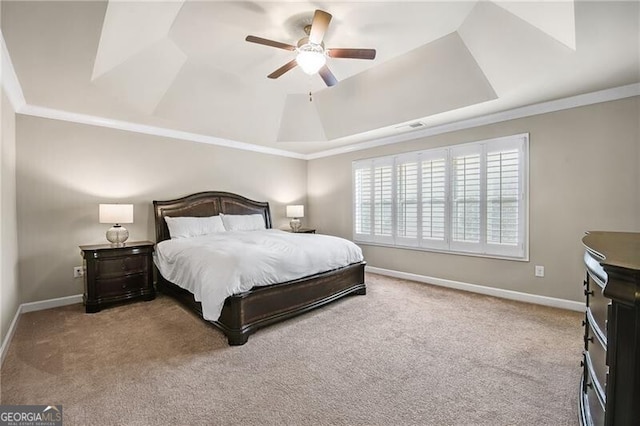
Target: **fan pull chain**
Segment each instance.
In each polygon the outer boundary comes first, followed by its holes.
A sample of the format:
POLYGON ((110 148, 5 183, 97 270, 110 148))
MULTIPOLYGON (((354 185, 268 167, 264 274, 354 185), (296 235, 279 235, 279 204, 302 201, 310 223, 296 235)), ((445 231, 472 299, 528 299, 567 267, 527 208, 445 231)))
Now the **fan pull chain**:
POLYGON ((309 100, 311 103, 313 99, 312 98, 312 93, 310 90, 309 95, 309 100))

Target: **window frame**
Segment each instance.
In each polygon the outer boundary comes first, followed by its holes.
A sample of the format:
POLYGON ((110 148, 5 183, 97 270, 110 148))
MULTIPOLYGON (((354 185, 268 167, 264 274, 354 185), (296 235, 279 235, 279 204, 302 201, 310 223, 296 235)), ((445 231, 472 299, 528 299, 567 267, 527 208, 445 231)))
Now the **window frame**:
MULTIPOLYGON (((434 252, 521 261, 529 261, 529 133, 512 135, 431 149, 352 161, 353 240, 357 243, 378 246, 434 252), (489 153, 514 151, 518 151, 518 198, 516 217, 518 221, 517 230, 517 244, 488 242, 488 212, 489 199, 487 162, 489 153), (392 211, 392 235, 382 237, 374 235, 374 208, 371 208, 370 227, 372 232, 368 235, 356 233, 356 211, 357 207, 356 192, 356 171, 363 168, 371 168, 372 177, 374 167, 381 164, 391 165, 392 211), (470 153, 480 153, 479 242, 453 241, 453 213, 454 157, 470 153), (435 161, 445 159, 444 176, 444 240, 425 238, 423 234, 424 190, 423 170, 425 161, 435 161), (399 182, 399 164, 417 163, 417 238, 411 238, 398 235, 399 194, 397 192, 399 182)), ((373 181, 369 185, 375 187, 373 181)))

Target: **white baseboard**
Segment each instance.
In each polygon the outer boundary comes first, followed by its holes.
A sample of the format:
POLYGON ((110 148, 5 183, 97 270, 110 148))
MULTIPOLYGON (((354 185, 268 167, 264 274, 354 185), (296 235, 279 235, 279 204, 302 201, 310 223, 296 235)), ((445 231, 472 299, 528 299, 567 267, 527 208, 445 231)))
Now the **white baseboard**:
POLYGON ((58 307, 79 303, 82 303, 82 294, 52 299, 42 301, 25 303, 19 305, 17 310, 6 335, 0 347, 0 367, 3 364, 7 351, 15 332, 20 316, 24 313, 43 310, 58 307))
POLYGON ((48 309, 58 307, 79 303, 82 303, 82 294, 50 299, 42 301, 25 303, 21 305, 22 313, 30 312, 48 309))
POLYGON ((366 271, 377 274, 420 282, 434 285, 487 295, 512 300, 541 305, 581 312, 585 312, 585 304, 580 302, 531 294, 468 283, 438 278, 403 272, 386 269, 370 266, 366 266, 366 271))
POLYGON ((6 335, 0 347, 0 368, 4 361, 7 351, 16 329, 20 314, 21 314, 21 309, 22 305, 20 305, 17 310, 11 322, 10 326, 6 335))

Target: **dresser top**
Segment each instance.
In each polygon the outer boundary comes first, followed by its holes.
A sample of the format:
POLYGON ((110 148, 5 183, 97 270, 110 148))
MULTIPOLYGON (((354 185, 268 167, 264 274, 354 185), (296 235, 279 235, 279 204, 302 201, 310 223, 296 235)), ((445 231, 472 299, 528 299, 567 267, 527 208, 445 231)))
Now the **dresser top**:
POLYGON ((584 245, 599 261, 603 265, 608 265, 633 270, 640 271, 640 233, 592 231, 588 233, 582 240, 584 245))

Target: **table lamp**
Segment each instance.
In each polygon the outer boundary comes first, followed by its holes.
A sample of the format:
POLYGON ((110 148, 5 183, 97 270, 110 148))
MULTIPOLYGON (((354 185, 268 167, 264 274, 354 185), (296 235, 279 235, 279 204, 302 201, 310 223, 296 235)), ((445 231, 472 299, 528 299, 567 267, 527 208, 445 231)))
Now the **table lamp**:
POLYGON ((106 232, 106 238, 113 246, 122 247, 129 236, 129 233, 125 227, 121 226, 122 223, 133 223, 133 204, 99 204, 99 219, 100 223, 110 223, 114 225, 106 232))
POLYGON ((290 226, 293 232, 298 232, 301 226, 300 218, 304 217, 304 205, 287 205, 286 208, 286 215, 288 218, 292 218, 290 222, 290 226))

